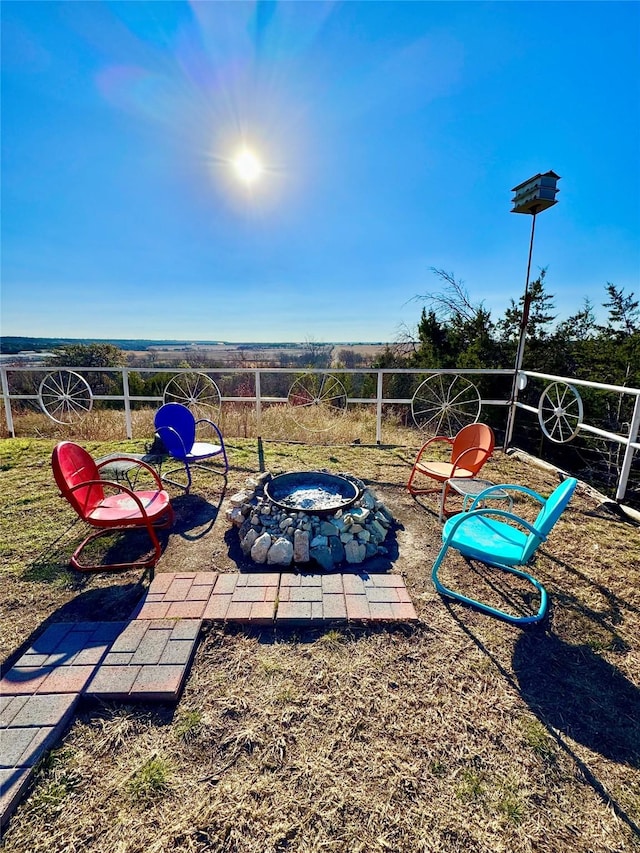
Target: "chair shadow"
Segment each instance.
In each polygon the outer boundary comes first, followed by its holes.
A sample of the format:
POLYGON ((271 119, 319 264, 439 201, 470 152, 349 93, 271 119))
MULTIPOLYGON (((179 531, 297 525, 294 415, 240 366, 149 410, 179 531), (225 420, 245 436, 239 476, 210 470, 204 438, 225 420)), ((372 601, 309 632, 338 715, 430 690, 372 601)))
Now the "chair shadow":
MULTIPOLYGON (((43 550, 26 568, 23 576, 24 580, 48 583, 59 581, 66 574, 65 581, 72 590, 83 589, 92 575, 99 574, 122 574, 129 571, 146 571, 143 565, 116 569, 109 568, 110 563, 118 564, 142 560, 152 553, 153 549, 147 530, 140 528, 121 530, 106 530, 104 534, 87 546, 81 558, 83 561, 94 560, 104 563, 104 568, 84 571, 75 571, 70 565, 71 556, 76 548, 91 530, 88 526, 73 523, 61 536, 46 546, 43 550), (72 539, 63 540, 75 527, 76 533, 72 539)), ((172 529, 155 529, 163 553, 165 551, 172 529)))
MULTIPOLYGON (((48 583, 58 581, 64 574, 67 585, 74 590, 83 589, 91 575, 102 570, 83 572, 73 570, 69 564, 73 551, 91 529, 76 518, 60 535, 46 545, 25 569, 24 580, 48 583)), ((156 532, 163 554, 171 535, 177 535, 189 541, 198 541, 210 532, 218 516, 225 493, 223 488, 215 505, 196 495, 182 495, 171 500, 176 515, 172 528, 157 528, 156 532)), ((100 549, 101 558, 105 565, 104 573, 121 573, 137 568, 114 570, 106 568, 108 563, 118 563, 141 559, 150 553, 152 549, 148 534, 143 528, 108 531, 88 548, 100 549)))
POLYGON ((439 512, 440 504, 440 494, 433 493, 423 494, 411 494, 411 497, 415 505, 430 515, 432 515, 436 521, 440 522, 440 516, 439 512))
POLYGON ((196 541, 207 535, 212 529, 219 514, 226 491, 226 486, 218 497, 216 504, 212 504, 200 496, 192 494, 182 495, 172 500, 172 504, 175 514, 175 522, 169 532, 189 541, 196 541))
POLYGON ((516 644, 513 659, 513 667, 522 697, 544 725, 562 732, 597 753, 613 761, 640 768, 640 690, 617 669, 584 645, 572 645, 551 634, 522 633, 516 644))
POLYGON ((522 697, 556 743, 571 759, 605 805, 639 837, 640 828, 593 771, 564 738, 563 733, 610 760, 637 768, 640 764, 640 690, 614 667, 599 658, 587 647, 565 643, 554 635, 547 633, 542 625, 531 625, 519 636, 512 659, 513 675, 500 661, 456 612, 451 601, 444 605, 460 629, 491 662, 508 685, 522 697), (603 706, 602 690, 607 706, 603 706))
MULTIPOLYGON (((621 611, 626 610, 635 613, 640 612, 640 608, 614 594, 610 589, 578 569, 574 566, 559 558, 541 547, 538 553, 557 565, 562 569, 573 575, 580 581, 591 587, 599 593, 607 602, 609 606, 609 611, 612 615, 612 622, 619 622, 621 619, 621 611)), ((561 594, 554 593, 555 596, 560 598, 561 594)), ((580 608, 585 609, 581 603, 580 608)))

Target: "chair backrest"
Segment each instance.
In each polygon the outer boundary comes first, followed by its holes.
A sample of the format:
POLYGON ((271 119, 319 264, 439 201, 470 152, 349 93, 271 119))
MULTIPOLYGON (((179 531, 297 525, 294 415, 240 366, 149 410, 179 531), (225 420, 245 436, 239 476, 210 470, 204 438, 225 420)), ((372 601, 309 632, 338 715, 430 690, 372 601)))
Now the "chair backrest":
POLYGON ((473 423, 462 428, 455 437, 452 448, 451 459, 456 459, 466 450, 472 448, 478 448, 473 451, 465 454, 461 462, 463 467, 472 471, 475 476, 494 451, 495 439, 493 431, 488 425, 481 423, 473 423))
POLYGON ((196 428, 194 414, 185 406, 178 403, 167 403, 160 408, 154 417, 154 425, 169 454, 174 457, 182 459, 190 452, 195 441, 196 428))
MULTIPOLYGON (((533 525, 538 530, 546 537, 556 523, 569 502, 577 485, 577 478, 567 478, 550 495, 541 509, 533 525)), ((523 563, 528 562, 541 542, 534 534, 529 534, 523 553, 523 563)))
POLYGON ((100 475, 95 462, 88 452, 74 442, 62 441, 54 449, 52 455, 52 467, 55 480, 62 495, 71 505, 80 517, 84 519, 104 498, 104 489, 100 484, 90 485, 70 491, 75 486, 93 480, 100 480, 100 475))

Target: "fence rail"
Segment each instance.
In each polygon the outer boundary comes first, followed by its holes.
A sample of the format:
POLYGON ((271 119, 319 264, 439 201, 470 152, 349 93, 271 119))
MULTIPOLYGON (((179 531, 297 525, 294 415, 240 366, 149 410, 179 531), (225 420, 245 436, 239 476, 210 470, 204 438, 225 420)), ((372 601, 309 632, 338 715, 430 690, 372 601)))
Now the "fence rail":
MULTIPOLYGON (((0 365, 0 380, 7 432, 15 438, 13 407, 26 402, 37 402, 44 413, 51 416, 43 402, 42 383, 37 393, 12 392, 10 378, 16 375, 50 376, 62 372, 80 375, 112 374, 121 377, 122 394, 96 394, 89 388, 91 402, 119 402, 123 405, 126 437, 132 438, 132 404, 146 403, 156 405, 165 401, 165 395, 138 395, 130 393, 130 378, 132 374, 178 377, 182 375, 202 375, 214 381, 216 377, 246 376, 252 378, 253 394, 220 394, 220 403, 253 403, 258 433, 262 437, 262 406, 290 403, 288 395, 263 393, 267 376, 330 376, 372 376, 375 390, 368 396, 345 396, 345 404, 369 405, 376 408, 376 443, 382 443, 384 406, 410 406, 415 420, 416 395, 426 379, 439 376, 442 387, 460 377, 471 385, 479 377, 513 377, 513 369, 475 369, 329 368, 170 368, 148 367, 135 368, 31 366, 24 367, 0 365), (413 396, 384 396, 385 380, 403 376, 424 380, 413 396)), ((572 421, 576 434, 583 433, 616 443, 625 448, 616 488, 616 500, 622 500, 625 495, 635 453, 640 449, 640 389, 523 370, 519 373, 515 397, 511 397, 511 382, 505 399, 479 399, 479 409, 485 406, 504 407, 506 416, 505 445, 509 441, 519 411, 537 414, 543 433, 555 440, 544 427, 542 395, 537 407, 518 399, 529 380, 536 380, 550 387, 560 388, 564 395, 561 400, 558 390, 555 409, 553 399, 549 399, 548 417, 556 424, 570 418, 566 396, 575 402, 580 415, 572 421), (619 431, 605 429, 584 419, 578 388, 588 388, 595 392, 615 394, 632 402, 632 414, 619 431)), ((448 405, 455 408, 455 398, 440 401, 444 409, 448 405)), ((64 397, 64 389, 60 390, 60 398, 64 397)))

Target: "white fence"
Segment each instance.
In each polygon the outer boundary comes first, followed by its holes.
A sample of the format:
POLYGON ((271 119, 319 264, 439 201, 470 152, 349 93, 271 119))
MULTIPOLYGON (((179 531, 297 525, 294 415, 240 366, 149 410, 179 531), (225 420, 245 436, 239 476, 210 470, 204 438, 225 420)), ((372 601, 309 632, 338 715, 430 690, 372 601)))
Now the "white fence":
POLYGON ((353 404, 375 406, 376 420, 376 443, 383 443, 384 406, 409 406, 415 426, 428 432, 454 433, 463 423, 478 419, 483 407, 503 407, 505 416, 505 446, 510 443, 519 410, 536 414, 541 431, 552 443, 567 444, 580 434, 614 442, 623 451, 617 474, 616 500, 624 499, 635 454, 640 448, 640 389, 618 386, 522 370, 514 383, 512 370, 489 370, 241 368, 165 369, 161 368, 51 367, 17 367, 2 365, 0 369, 1 387, 7 430, 15 438, 13 408, 27 403, 38 406, 48 417, 61 423, 70 423, 91 409, 94 401, 122 403, 126 437, 132 438, 132 404, 160 405, 170 399, 190 405, 208 397, 219 406, 228 403, 253 403, 258 435, 262 436, 263 407, 274 404, 323 405, 338 412, 353 404), (590 411, 585 411, 580 393, 582 387, 598 394, 615 395, 630 414, 614 431, 589 422, 590 411), (130 394, 131 374, 171 376, 161 395, 145 396, 130 394), (98 374, 120 376, 122 394, 96 394, 85 377, 98 374), (475 384, 481 377, 504 377, 505 396, 501 399, 482 399, 475 384), (250 385, 252 393, 242 395, 220 394, 217 382, 222 378, 244 377, 250 385), (369 377, 370 396, 348 396, 344 386, 347 376, 369 377), (410 377, 413 396, 385 396, 385 389, 398 376, 410 377), (277 377, 281 386, 285 376, 293 378, 287 396, 264 393, 264 389, 277 377), (521 399, 528 382, 544 386, 536 405, 521 399), (31 377, 32 393, 25 393, 24 387, 26 375, 31 377))

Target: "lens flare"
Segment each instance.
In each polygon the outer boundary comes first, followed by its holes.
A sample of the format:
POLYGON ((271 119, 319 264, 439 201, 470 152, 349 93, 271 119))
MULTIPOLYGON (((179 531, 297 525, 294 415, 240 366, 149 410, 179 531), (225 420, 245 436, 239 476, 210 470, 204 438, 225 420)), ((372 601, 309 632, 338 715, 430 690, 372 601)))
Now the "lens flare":
POLYGON ((254 182, 259 178, 263 171, 263 167, 261 162, 253 152, 244 147, 236 156, 233 161, 233 167, 238 178, 246 184, 250 184, 254 182))

